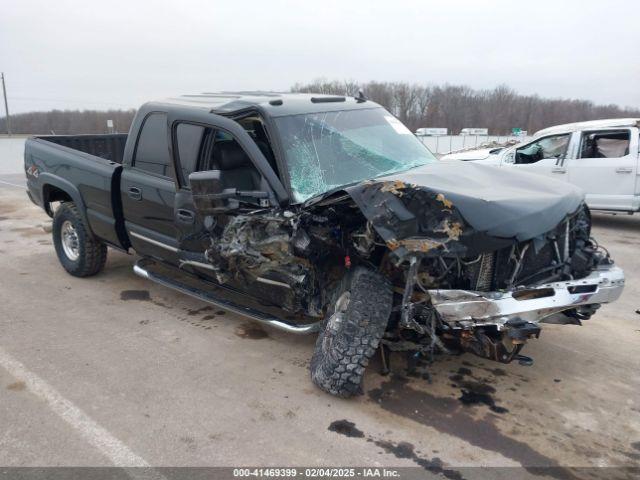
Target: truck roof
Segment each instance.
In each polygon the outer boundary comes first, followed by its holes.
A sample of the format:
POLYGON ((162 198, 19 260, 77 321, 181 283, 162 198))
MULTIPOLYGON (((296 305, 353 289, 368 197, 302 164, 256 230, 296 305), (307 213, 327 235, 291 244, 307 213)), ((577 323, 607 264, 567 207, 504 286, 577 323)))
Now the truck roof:
POLYGON ((582 130, 588 130, 605 128, 628 127, 636 127, 640 126, 640 118, 620 118, 618 119, 605 119, 571 123, 549 127, 536 132, 534 136, 539 137, 537 136, 559 133, 564 133, 582 130))
POLYGON ((373 108, 381 107, 376 103, 369 100, 364 101, 342 95, 251 91, 243 91, 241 92, 207 92, 196 94, 184 95, 163 99, 153 103, 205 109, 215 113, 227 115, 254 107, 258 107, 267 114, 273 117, 311 113, 373 108))

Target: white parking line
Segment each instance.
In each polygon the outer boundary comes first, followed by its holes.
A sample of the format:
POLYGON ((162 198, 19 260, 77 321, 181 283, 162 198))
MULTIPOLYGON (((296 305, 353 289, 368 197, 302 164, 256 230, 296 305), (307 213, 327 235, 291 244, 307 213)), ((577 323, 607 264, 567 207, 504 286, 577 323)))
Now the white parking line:
POLYGON ((70 401, 65 398, 56 390, 35 374, 27 369, 24 365, 10 355, 0 347, 0 365, 10 373, 15 378, 24 382, 28 389, 46 402, 51 410, 81 434, 86 440, 103 454, 117 467, 149 467, 148 463, 142 458, 134 453, 129 448, 70 401))
POLYGON ((2 180, 0 180, 0 183, 8 185, 19 188, 26 188, 26 185, 22 185, 16 184, 2 180))

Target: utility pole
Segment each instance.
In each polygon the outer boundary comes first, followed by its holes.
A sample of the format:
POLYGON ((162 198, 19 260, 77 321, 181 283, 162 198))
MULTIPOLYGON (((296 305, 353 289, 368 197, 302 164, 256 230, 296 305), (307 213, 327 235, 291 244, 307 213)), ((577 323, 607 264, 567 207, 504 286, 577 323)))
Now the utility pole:
POLYGON ((1 74, 3 92, 5 108, 6 116, 6 125, 7 133, 10 137, 11 135, 10 118, 7 98, 5 80, 4 73, 1 74))

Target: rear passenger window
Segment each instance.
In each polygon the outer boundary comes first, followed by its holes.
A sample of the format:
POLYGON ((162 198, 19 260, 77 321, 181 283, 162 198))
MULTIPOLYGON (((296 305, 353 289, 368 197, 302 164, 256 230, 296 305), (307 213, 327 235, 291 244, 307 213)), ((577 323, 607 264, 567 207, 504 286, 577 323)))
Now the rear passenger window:
POLYGON ((134 167, 141 169, 154 174, 170 177, 170 161, 167 137, 167 125, 166 114, 162 113, 152 113, 144 121, 137 145, 134 160, 134 167))
POLYGON ((198 163, 202 146, 202 141, 205 128, 201 126, 184 123, 180 123, 176 130, 176 135, 178 159, 180 167, 181 177, 180 181, 182 185, 189 186, 189 182, 188 177, 190 173, 197 171, 198 163))
POLYGON ((618 158, 623 157, 629 154, 630 133, 627 129, 620 131, 596 132, 587 132, 583 133, 580 151, 580 158, 618 158))

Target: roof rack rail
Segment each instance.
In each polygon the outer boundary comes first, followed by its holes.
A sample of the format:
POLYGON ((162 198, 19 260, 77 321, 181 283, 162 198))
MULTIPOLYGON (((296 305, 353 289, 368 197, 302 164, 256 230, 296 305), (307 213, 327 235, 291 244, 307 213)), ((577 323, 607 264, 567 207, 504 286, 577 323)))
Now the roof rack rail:
POLYGON ((342 102, 346 101, 346 98, 342 96, 333 96, 329 97, 312 97, 311 100, 312 103, 323 103, 338 102, 342 102))

